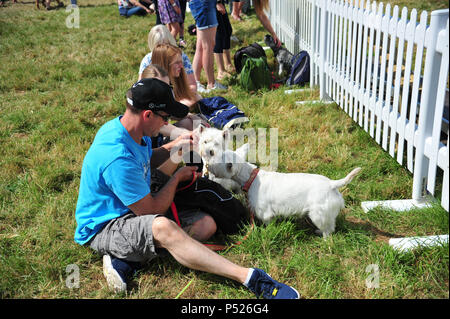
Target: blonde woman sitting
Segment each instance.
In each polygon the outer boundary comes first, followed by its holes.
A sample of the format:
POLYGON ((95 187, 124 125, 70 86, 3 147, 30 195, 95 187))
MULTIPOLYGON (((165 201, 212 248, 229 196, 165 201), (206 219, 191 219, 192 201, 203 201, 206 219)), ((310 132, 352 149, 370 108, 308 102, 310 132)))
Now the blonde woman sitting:
MULTIPOLYGON (((178 47, 175 39, 166 26, 161 24, 153 27, 150 31, 148 35, 148 46, 150 51, 142 60, 140 65, 139 74, 139 80, 142 79, 142 74, 145 68, 152 63, 152 57, 153 51, 156 46, 160 44, 170 44, 175 47, 178 47)), ((187 80, 188 84, 192 91, 197 92, 197 84, 194 75, 190 59, 186 54, 182 52, 182 56, 183 66, 187 76, 187 80)))
POLYGON ((152 56, 152 64, 156 64, 164 68, 168 74, 175 94, 175 98, 180 102, 188 106, 192 110, 194 105, 202 98, 196 91, 191 88, 188 81, 187 75, 184 69, 182 58, 182 51, 177 47, 167 44, 161 44, 154 48, 152 56))

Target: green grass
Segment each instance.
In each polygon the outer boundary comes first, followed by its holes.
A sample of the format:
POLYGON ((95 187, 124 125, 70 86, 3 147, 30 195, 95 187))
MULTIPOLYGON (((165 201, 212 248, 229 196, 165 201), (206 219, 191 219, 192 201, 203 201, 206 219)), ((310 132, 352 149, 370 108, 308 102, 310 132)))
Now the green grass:
MULTIPOLYGON (((183 268, 170 257, 157 259, 145 268, 131 283, 128 293, 117 295, 108 290, 103 276, 101 259, 88 248, 77 245, 73 240, 75 225, 74 213, 77 199, 82 160, 100 126, 124 111, 124 93, 136 79, 140 61, 147 52, 147 32, 154 24, 154 17, 124 19, 119 17, 115 0, 80 0, 80 29, 69 29, 65 27, 66 10, 36 11, 31 3, 9 5, 0 9, 0 145, 2 152, 0 163, 0 298, 174 298, 191 281, 181 298, 254 298, 245 288, 229 280, 183 268), (76 264, 80 271, 80 287, 72 289, 66 287, 66 266, 76 264)), ((342 191, 346 201, 346 207, 338 217, 336 232, 327 241, 314 235, 314 229, 304 220, 276 220, 267 226, 257 225, 245 242, 223 254, 228 258, 244 266, 265 268, 273 277, 296 287, 305 298, 449 298, 449 246, 422 249, 404 254, 396 253, 386 242, 393 237, 448 234, 449 225, 448 214, 438 204, 434 208, 401 213, 378 209, 365 214, 360 207, 361 201, 411 198, 412 175, 385 152, 336 105, 311 104, 297 107, 294 101, 318 99, 318 90, 285 96, 282 89, 249 94, 238 87, 236 77, 226 81, 232 87, 222 95, 242 109, 251 120, 249 127, 278 128, 278 170, 284 172, 312 172, 340 179, 356 166, 364 168, 361 174, 342 191), (366 288, 366 267, 372 264, 379 265, 380 282, 378 289, 366 288)), ((244 41, 233 46, 232 52, 243 46, 262 39, 266 33, 253 14, 241 24, 232 21, 235 35, 244 41)), ((429 10, 442 7, 442 2, 420 2, 422 8, 429 10)), ((194 38, 187 35, 189 46, 185 51, 192 59, 194 51, 194 38)), ((188 13, 186 24, 193 23, 192 18, 188 13)), ((269 54, 269 62, 273 67, 273 57, 269 54)))

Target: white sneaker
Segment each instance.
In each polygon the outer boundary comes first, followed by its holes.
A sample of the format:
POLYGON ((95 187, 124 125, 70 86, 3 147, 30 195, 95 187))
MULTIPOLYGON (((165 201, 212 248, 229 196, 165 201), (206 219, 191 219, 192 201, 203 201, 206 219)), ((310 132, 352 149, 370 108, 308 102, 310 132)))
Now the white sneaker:
POLYGON ((233 36, 230 36, 230 41, 239 43, 240 41, 235 35, 231 35, 233 36))
POLYGON ((117 293, 126 291, 127 287, 127 285, 124 278, 120 275, 117 269, 113 266, 111 258, 109 255, 104 255, 103 258, 103 273, 107 281, 108 287, 113 290, 117 293))
POLYGON ((197 85, 197 92, 200 93, 208 93, 208 92, 204 85, 203 85, 198 81, 196 81, 197 85))
POLYGON ((228 88, 228 87, 216 81, 214 84, 215 85, 211 88, 207 89, 207 93, 211 92, 209 91, 220 90, 227 90, 228 88))

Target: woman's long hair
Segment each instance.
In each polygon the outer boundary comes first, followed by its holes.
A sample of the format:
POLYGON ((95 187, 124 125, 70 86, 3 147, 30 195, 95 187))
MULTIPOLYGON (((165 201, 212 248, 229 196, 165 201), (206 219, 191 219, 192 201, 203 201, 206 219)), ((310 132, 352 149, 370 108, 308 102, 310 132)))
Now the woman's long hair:
POLYGON ((170 74, 170 64, 178 57, 182 58, 182 51, 177 47, 167 44, 160 44, 155 47, 152 53, 152 64, 156 64, 162 66, 166 70, 169 75, 170 80, 173 87, 174 94, 177 100, 186 99, 195 99, 195 95, 193 91, 189 87, 187 79, 187 74, 182 66, 180 74, 177 78, 170 74))

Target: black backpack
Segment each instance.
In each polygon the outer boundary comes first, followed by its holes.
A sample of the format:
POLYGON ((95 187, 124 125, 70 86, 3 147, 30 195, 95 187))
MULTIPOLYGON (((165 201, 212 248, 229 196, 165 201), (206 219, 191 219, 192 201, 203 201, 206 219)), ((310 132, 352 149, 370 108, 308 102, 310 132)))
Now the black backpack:
POLYGON ((238 74, 241 73, 243 67, 248 56, 249 57, 255 58, 264 57, 266 60, 267 58, 266 54, 263 48, 258 43, 254 43, 246 47, 243 47, 236 51, 235 55, 234 56, 234 62, 236 70, 238 74))
POLYGON ((301 51, 292 58, 292 66, 290 74, 286 82, 286 86, 297 85, 302 85, 305 83, 310 81, 310 58, 309 54, 305 51, 301 51))

